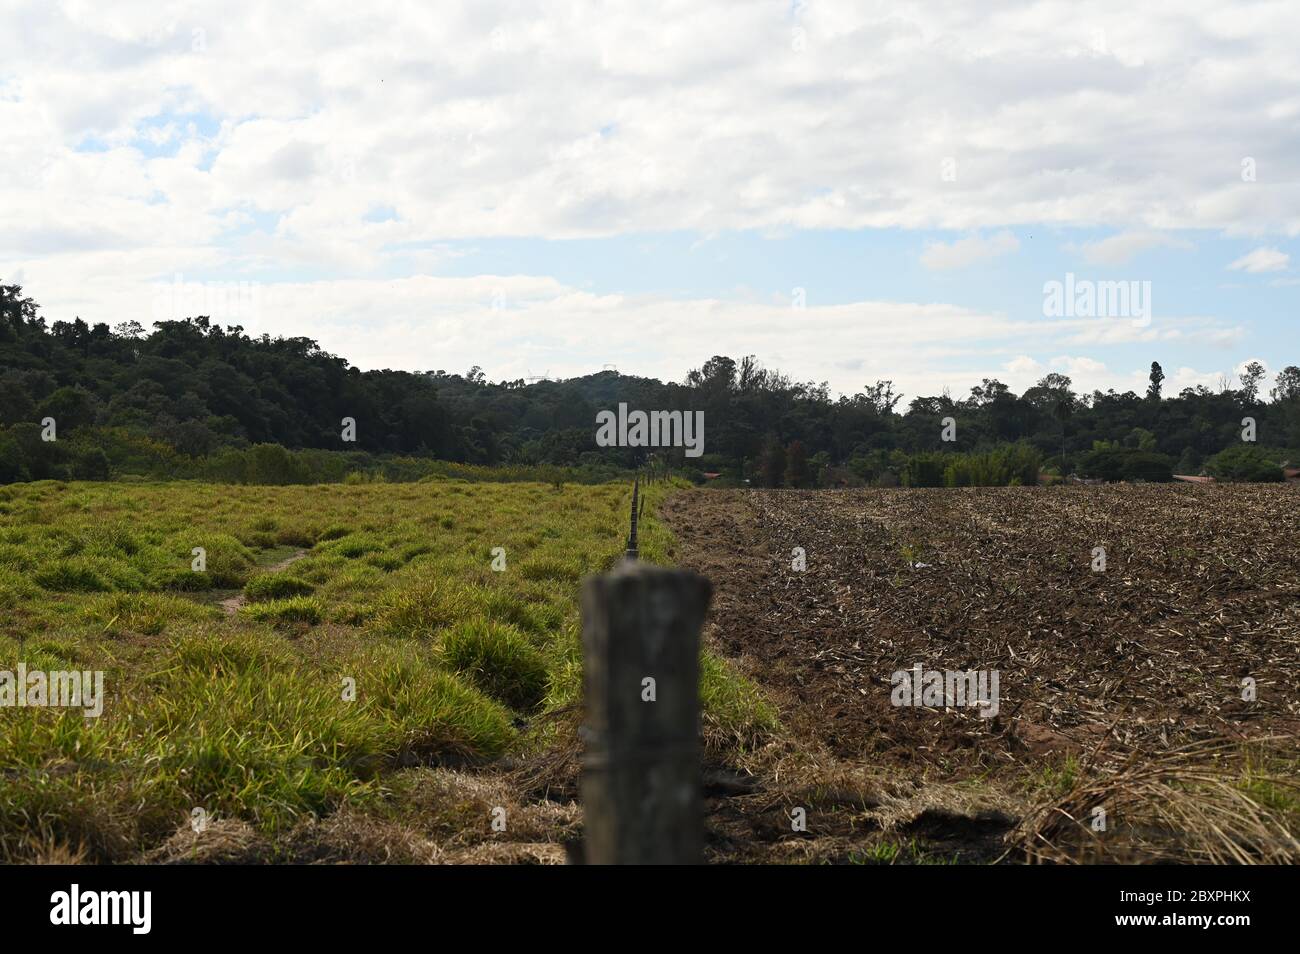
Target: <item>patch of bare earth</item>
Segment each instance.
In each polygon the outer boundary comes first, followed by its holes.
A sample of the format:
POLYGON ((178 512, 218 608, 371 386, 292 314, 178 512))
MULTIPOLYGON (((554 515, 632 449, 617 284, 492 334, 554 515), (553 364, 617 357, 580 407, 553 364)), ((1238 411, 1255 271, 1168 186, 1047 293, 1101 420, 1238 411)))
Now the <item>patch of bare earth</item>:
POLYGON ((710 801, 714 860, 837 860, 887 857, 903 843, 909 860, 1020 858, 1160 858, 1166 860, 1295 860, 1300 857, 1286 775, 1295 771, 1295 733, 1300 721, 1300 571, 1293 544, 1300 536, 1300 497, 1294 487, 1178 487, 1151 486, 842 491, 691 491, 670 498, 662 513, 678 539, 677 561, 710 577, 716 589, 707 640, 761 686, 780 710, 783 727, 776 742, 740 758, 756 790, 710 801), (997 670, 1000 711, 983 719, 976 709, 892 706, 891 675, 919 664, 928 670, 997 670), (1089 801, 1122 806, 1104 839, 1072 815, 1065 831, 1055 821, 1063 812, 1087 813, 1089 801), (1280 756, 1283 776, 1267 797, 1238 799, 1243 774, 1275 767, 1280 756), (789 812, 804 807, 809 831, 792 832, 789 812), (1196 812, 1168 807, 1192 790, 1196 812), (791 569, 796 546, 806 551, 807 570, 791 569), (1091 568, 1096 546, 1106 550, 1106 570, 1091 568), (1254 680, 1256 700, 1241 698, 1246 678, 1254 680), (1226 857, 1214 830, 1227 826, 1226 857))

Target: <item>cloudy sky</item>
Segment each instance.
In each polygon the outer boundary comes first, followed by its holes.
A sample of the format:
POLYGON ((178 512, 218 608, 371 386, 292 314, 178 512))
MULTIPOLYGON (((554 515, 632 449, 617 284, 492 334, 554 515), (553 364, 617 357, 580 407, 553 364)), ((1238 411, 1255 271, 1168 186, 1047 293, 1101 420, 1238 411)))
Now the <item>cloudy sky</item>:
POLYGON ((989 375, 1022 389, 1049 371, 1069 373, 1080 388, 1142 389, 1151 360, 1160 360, 1173 387, 1217 383, 1252 358, 1274 371, 1300 361, 1300 4, 1289 2, 1086 3, 643 2, 259 4, 7 0, 0 12, 0 281, 22 283, 48 318, 114 323, 202 312, 255 333, 311 336, 363 368, 464 371, 477 363, 493 380, 617 369, 677 380, 712 354, 755 354, 765 364, 848 393, 877 378, 893 378, 906 394, 961 393, 989 375), (1051 283, 1071 292, 1070 308, 1049 306, 1051 283))

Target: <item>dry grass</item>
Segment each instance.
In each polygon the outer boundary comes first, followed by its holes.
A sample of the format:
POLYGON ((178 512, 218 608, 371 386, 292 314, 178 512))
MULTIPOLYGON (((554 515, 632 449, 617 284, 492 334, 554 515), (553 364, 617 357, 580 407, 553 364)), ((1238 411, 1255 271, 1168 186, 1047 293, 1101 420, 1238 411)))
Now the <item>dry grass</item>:
POLYGON ((1133 750, 1124 758, 1108 764, 1101 752, 1064 791, 1044 799, 1030 811, 1009 840, 1008 856, 1036 863, 1125 863, 1294 864, 1300 862, 1300 843, 1293 833, 1300 818, 1300 787, 1293 776, 1262 767, 1272 761, 1259 754, 1286 749, 1294 753, 1297 740, 1291 737, 1256 740, 1249 751, 1228 741, 1196 742, 1153 755, 1133 750), (1105 832, 1093 830, 1094 812, 1100 808, 1106 812, 1105 832))

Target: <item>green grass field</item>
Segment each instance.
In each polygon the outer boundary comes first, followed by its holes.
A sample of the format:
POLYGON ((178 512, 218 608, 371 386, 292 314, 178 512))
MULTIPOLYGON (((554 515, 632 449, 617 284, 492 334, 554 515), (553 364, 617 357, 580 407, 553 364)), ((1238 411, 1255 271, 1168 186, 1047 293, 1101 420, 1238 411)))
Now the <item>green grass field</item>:
MULTIPOLYGON (((585 486, 438 480, 411 484, 345 484, 281 487, 177 483, 104 484, 47 482, 0 487, 0 669, 104 670, 106 704, 97 720, 70 709, 0 707, 0 861, 72 858, 103 862, 146 860, 185 840, 196 808, 250 844, 257 860, 301 857, 305 829, 316 846, 330 819, 348 819, 329 847, 306 855, 352 860, 347 845, 385 843, 358 860, 426 860, 448 846, 471 846, 491 838, 489 789, 502 786, 502 767, 572 746, 573 716, 581 687, 578 581, 612 566, 622 554, 629 489, 625 484, 585 486), (206 550, 206 568, 192 569, 195 547, 206 550), (494 548, 504 548, 505 570, 493 570, 494 548)), ((703 666, 706 736, 736 740, 761 737, 774 718, 753 687, 710 656, 703 666)), ((551 816, 516 791, 524 839, 562 842, 574 812, 551 816)), ((666 485, 655 485, 642 527, 642 559, 669 563, 672 540, 651 514, 666 485)))

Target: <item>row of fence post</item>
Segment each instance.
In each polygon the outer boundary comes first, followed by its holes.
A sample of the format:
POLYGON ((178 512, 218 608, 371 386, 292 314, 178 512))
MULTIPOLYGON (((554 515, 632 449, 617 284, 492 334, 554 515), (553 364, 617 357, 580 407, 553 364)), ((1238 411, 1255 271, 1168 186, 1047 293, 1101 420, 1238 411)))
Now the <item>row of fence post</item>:
POLYGON ((699 659, 702 628, 712 594, 710 581, 693 572, 647 565, 639 560, 638 529, 645 501, 639 474, 634 481, 626 559, 609 573, 584 580, 581 595, 585 718, 580 734, 584 745, 580 791, 584 812, 583 860, 590 864, 696 864, 702 859, 703 829, 699 742, 699 659))

